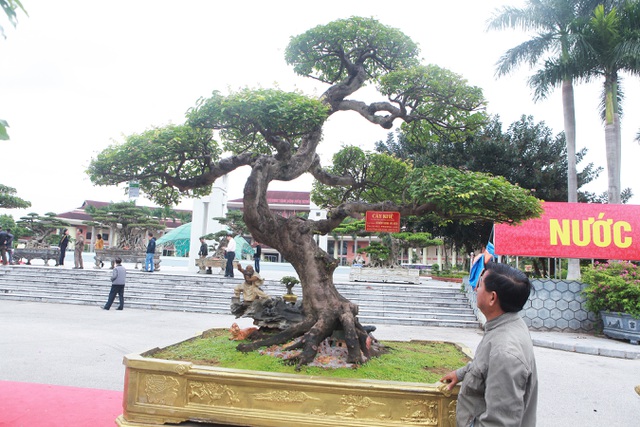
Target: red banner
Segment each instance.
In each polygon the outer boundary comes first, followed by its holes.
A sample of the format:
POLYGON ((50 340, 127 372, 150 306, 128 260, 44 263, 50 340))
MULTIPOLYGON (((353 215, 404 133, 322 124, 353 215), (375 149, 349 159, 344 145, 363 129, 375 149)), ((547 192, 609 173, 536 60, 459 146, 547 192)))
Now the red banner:
POLYGON ((640 206, 636 205, 544 202, 543 206, 544 212, 540 218, 525 221, 519 225, 496 224, 495 229, 495 254, 500 255, 510 255, 567 258, 585 258, 635 260, 640 260, 640 206))
POLYGON ((400 232, 400 212, 376 211, 367 211, 365 221, 365 231, 370 232, 383 232, 396 233, 400 232))

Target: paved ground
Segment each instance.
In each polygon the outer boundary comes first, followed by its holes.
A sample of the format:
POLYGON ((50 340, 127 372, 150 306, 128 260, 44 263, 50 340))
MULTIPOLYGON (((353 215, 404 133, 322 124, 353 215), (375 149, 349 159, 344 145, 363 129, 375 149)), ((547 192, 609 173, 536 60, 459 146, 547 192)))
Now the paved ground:
MULTIPOLYGON (((25 302, 0 301, 0 380, 42 383, 122 391, 124 374, 123 356, 178 342, 213 327, 227 327, 235 320, 232 316, 145 310, 103 311, 99 307, 25 302)), ((535 347, 540 382, 539 427, 575 426, 636 426, 640 417, 640 399, 632 388, 640 382, 640 360, 635 360, 592 355, 535 347)), ((481 338, 481 331, 467 329, 395 326, 380 325, 375 333, 378 339, 399 339, 443 340, 457 342, 474 350, 481 338)), ((593 337, 578 338, 588 347, 593 337)), ((250 319, 241 319, 241 326, 250 326, 250 319)))
MULTIPOLYGON (((0 301, 0 380, 62 385, 122 391, 124 374, 123 355, 165 346, 188 338, 210 328, 229 327, 235 320, 243 327, 251 325, 250 319, 236 319, 232 316, 146 310, 103 311, 99 307, 25 302, 0 301)), ((577 426, 637 426, 640 418, 640 399, 633 388, 640 383, 640 347, 621 341, 581 334, 569 334, 553 332, 532 332, 540 381, 538 427, 577 426)), ((470 329, 379 325, 375 334, 378 339, 404 339, 456 341, 474 351, 482 336, 482 331, 470 329)), ((265 265, 262 272, 266 278, 275 279, 291 272, 280 265, 265 265)), ((166 264, 162 270, 166 273, 185 274, 185 268, 166 264)), ((348 269, 338 268, 335 281, 348 280, 348 269)), ((429 281, 429 285, 460 286, 429 281)))

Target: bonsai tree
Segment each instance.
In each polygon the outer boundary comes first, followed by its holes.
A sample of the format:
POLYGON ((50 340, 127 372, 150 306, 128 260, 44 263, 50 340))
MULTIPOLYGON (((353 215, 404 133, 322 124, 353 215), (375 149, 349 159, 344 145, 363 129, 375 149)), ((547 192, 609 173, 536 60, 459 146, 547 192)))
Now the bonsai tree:
POLYGON ((226 234, 230 234, 233 236, 238 235, 243 236, 249 234, 249 231, 244 221, 242 212, 238 210, 233 210, 226 213, 225 217, 214 217, 213 219, 217 221, 221 224, 227 227, 230 231, 230 233, 225 232, 226 234))
POLYGON ((370 265, 375 267, 382 266, 395 266, 399 265, 399 249, 422 248, 430 246, 438 246, 442 245, 442 239, 434 239, 430 233, 424 232, 378 233, 365 232, 366 225, 364 220, 352 220, 352 218, 347 218, 341 225, 332 231, 337 234, 349 234, 354 240, 354 246, 355 252, 360 254, 365 253, 372 259, 370 265), (371 242, 367 247, 361 248, 357 248, 356 242, 357 236, 370 236, 376 234, 383 242, 371 242))
POLYGON ((317 245, 314 235, 329 233, 350 216, 360 220, 368 210, 398 211, 402 215, 429 216, 443 221, 485 219, 517 222, 541 214, 539 202, 524 189, 510 184, 502 178, 441 167, 414 169, 410 164, 384 154, 367 154, 350 146, 354 161, 335 164, 330 168, 323 167, 318 151, 323 144, 322 129, 329 118, 344 112, 355 112, 363 120, 389 130, 396 122, 437 131, 448 126, 463 134, 467 128, 485 122, 481 89, 468 86, 462 78, 434 65, 419 65, 417 45, 400 31, 383 25, 375 19, 352 17, 316 27, 291 39, 286 51, 286 60, 297 74, 312 78, 327 85, 326 91, 317 98, 275 89, 243 89, 224 95, 217 91, 188 111, 186 124, 156 128, 128 136, 122 144, 112 145, 93 158, 87 171, 94 185, 111 185, 136 179, 149 197, 161 205, 174 204, 182 197, 207 195, 216 179, 241 167, 250 167, 250 172, 244 187, 243 210, 245 224, 254 238, 278 250, 292 265, 301 281, 304 319, 279 333, 238 347, 242 352, 301 338, 295 346, 301 349, 297 364, 307 364, 313 360, 320 343, 337 329, 344 330, 349 363, 363 363, 370 357, 366 342, 368 334, 358 320, 358 306, 342 296, 334 285, 332 275, 338 263, 317 245), (310 174, 326 188, 335 190, 327 201, 327 220, 314 221, 295 216, 286 218, 270 211, 266 195, 272 181, 290 181, 304 174, 310 174), (352 98, 364 85, 375 85, 383 98, 369 103, 352 98))
POLYGON ((280 280, 281 283, 285 286, 287 290, 287 294, 292 294, 292 289, 295 285, 300 283, 300 281, 296 278, 292 276, 283 276, 280 280))
POLYGON ((152 217, 152 212, 147 208, 136 206, 134 202, 118 202, 99 208, 88 206, 86 210, 88 214, 92 215, 93 221, 84 222, 88 225, 103 227, 110 227, 117 236, 117 249, 143 250, 145 247, 144 237, 147 230, 157 231, 163 229, 159 221, 152 217))
POLYGON ((357 250, 357 253, 364 253, 368 255, 370 260, 369 266, 377 267, 381 267, 390 264, 391 250, 389 246, 387 246, 380 242, 373 242, 365 248, 361 248, 357 250))
POLYGON ((26 245, 27 248, 40 248, 47 247, 53 243, 57 243, 57 238, 50 238, 59 228, 69 227, 69 223, 56 218, 56 214, 52 212, 48 212, 41 216, 36 213, 31 213, 26 216, 19 219, 16 224, 24 229, 28 230, 28 235, 31 236, 31 240, 26 245))

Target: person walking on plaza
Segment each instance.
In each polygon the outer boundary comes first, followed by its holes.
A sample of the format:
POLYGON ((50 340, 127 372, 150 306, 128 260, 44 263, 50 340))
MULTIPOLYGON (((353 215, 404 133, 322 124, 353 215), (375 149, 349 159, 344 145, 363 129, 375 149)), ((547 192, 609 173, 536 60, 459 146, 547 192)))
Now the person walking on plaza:
POLYGON ((225 277, 234 277, 233 262, 235 258, 236 243, 232 236, 228 234, 227 239, 227 244, 225 253, 226 263, 225 273, 225 277))
POLYGON ((478 307, 486 317, 487 321, 484 327, 485 333, 477 349, 474 359, 465 366, 442 377, 440 381, 448 384, 447 388, 451 390, 458 382, 462 382, 458 397, 456 411, 457 427, 505 426, 534 427, 536 423, 538 384, 536 364, 533 351, 533 345, 527 326, 519 314, 531 293, 532 285, 524 273, 508 265, 489 262, 481 276, 476 287, 478 307))
POLYGON ((149 239, 146 251, 145 271, 150 272, 154 272, 154 257, 156 249, 156 240, 152 233, 153 232, 148 232, 149 239))
POLYGON ((82 228, 77 230, 74 252, 74 265, 75 263, 74 269, 83 269, 83 260, 82 255, 84 248, 85 243, 85 239, 82 228))
POLYGON ((67 248, 70 238, 69 234, 69 230, 65 228, 63 231, 62 236, 59 242, 60 254, 59 258, 58 263, 59 266, 63 266, 67 248))
POLYGON ((122 264, 122 259, 119 257, 115 257, 115 266, 112 272, 111 277, 112 286, 109 294, 107 302, 102 308, 105 310, 109 310, 111 306, 115 299, 115 296, 118 295, 119 299, 119 305, 117 310, 123 310, 124 306, 124 291, 126 275, 126 271, 122 264))
POLYGON ((253 256, 254 258, 254 268, 256 273, 260 273, 260 267, 261 249, 261 245, 260 243, 256 241, 255 244, 255 251, 253 256))

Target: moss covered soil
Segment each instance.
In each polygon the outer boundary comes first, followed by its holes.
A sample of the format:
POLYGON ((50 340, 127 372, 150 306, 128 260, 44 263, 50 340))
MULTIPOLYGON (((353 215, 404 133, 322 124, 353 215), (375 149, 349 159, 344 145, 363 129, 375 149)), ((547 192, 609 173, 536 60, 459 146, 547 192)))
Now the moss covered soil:
POLYGON ((160 359, 191 362, 195 364, 237 369, 327 377, 409 382, 435 383, 442 375, 467 363, 470 359, 458 346, 452 343, 432 341, 380 341, 387 351, 383 354, 372 359, 365 364, 352 368, 331 369, 314 366, 303 366, 300 371, 295 371, 295 366, 280 358, 258 352, 242 353, 235 349, 241 341, 230 340, 228 331, 224 329, 212 329, 198 337, 164 348, 146 353, 144 356, 160 359))

